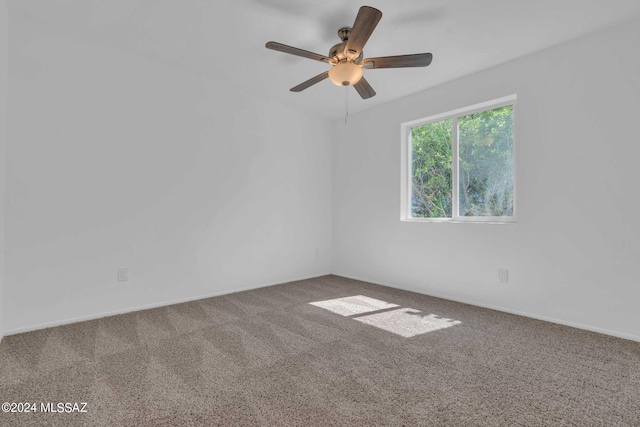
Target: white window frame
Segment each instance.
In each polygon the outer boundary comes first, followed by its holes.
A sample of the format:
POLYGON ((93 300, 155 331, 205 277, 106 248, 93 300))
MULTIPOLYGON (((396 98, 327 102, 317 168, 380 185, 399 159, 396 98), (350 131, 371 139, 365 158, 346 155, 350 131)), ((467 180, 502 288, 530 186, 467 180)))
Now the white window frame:
POLYGON ((412 121, 401 123, 401 221, 416 222, 476 223, 486 223, 503 224, 516 222, 516 198, 517 194, 516 187, 516 128, 515 123, 517 94, 507 96, 476 104, 470 106, 412 121), (500 108, 509 105, 513 106, 513 193, 513 216, 492 217, 488 216, 459 216, 459 178, 458 174, 459 157, 458 121, 460 117, 488 110, 500 108), (412 184, 412 151, 411 128, 444 120, 452 118, 452 144, 453 148, 452 159, 452 218, 415 218, 411 216, 412 184))

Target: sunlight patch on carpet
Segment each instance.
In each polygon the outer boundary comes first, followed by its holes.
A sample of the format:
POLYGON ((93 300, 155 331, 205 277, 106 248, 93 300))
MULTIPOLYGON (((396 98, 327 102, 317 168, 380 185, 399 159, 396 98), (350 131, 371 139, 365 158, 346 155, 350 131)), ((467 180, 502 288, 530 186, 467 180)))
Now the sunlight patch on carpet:
POLYGON ((309 303, 309 304, 358 321, 365 324, 408 338, 418 335, 454 326, 463 322, 451 319, 432 314, 427 314, 419 310, 408 308, 400 308, 399 305, 361 295, 346 297, 309 303))
POLYGON ((407 308, 399 309, 381 313, 366 315, 355 318, 358 321, 399 335, 407 338, 457 325, 463 322, 455 320, 444 318, 434 314, 426 314, 418 310, 407 308))
POLYGON ((311 305, 322 308, 343 316, 350 316, 360 314, 391 308, 398 307, 398 305, 360 295, 309 303, 311 305))

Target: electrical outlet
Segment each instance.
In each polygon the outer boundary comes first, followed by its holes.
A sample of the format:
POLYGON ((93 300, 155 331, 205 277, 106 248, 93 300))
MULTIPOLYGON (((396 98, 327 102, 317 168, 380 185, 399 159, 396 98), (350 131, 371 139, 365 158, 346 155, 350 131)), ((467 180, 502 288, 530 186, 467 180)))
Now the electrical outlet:
POLYGON ((120 282, 124 281, 128 281, 129 275, 128 267, 118 267, 117 272, 117 280, 120 282))
POLYGON ((498 281, 502 283, 508 283, 508 270, 506 269, 498 269, 498 281))

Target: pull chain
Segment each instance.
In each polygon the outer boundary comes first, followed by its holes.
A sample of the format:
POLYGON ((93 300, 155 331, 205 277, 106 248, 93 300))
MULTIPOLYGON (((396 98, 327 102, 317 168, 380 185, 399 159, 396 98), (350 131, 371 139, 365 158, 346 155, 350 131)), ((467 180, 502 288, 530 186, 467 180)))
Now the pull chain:
POLYGON ((345 86, 345 125, 347 124, 348 112, 348 92, 349 86, 345 86))

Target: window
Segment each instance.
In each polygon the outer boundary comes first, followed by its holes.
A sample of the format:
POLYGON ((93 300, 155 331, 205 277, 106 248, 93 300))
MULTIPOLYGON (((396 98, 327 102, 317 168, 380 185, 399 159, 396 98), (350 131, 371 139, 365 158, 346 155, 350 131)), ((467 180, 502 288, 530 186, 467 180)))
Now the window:
POLYGON ((515 95, 403 124, 402 129, 402 196, 401 219, 411 221, 499 222, 515 222, 514 111, 516 96, 515 95))

